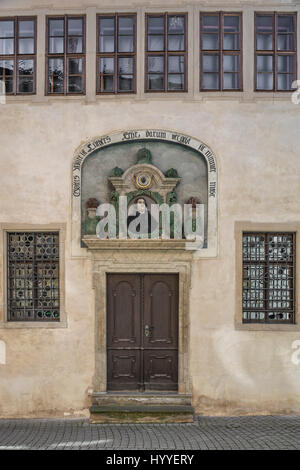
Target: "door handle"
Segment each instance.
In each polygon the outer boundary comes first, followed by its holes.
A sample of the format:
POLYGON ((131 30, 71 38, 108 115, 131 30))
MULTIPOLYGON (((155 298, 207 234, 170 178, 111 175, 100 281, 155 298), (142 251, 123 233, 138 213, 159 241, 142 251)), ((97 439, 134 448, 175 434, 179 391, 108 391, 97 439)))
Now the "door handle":
POLYGON ((145 325, 144 329, 144 333, 146 337, 152 336, 151 335, 151 329, 149 325, 145 325))

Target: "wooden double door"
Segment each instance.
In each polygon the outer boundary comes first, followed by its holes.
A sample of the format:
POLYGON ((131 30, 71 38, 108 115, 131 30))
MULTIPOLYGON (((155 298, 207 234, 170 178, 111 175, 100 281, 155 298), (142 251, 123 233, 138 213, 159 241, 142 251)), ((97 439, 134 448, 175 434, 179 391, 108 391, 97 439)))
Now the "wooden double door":
POLYGON ((178 274, 108 274, 107 279, 107 390, 122 391, 129 390, 142 392, 147 390, 168 391, 176 391, 178 387, 178 274))

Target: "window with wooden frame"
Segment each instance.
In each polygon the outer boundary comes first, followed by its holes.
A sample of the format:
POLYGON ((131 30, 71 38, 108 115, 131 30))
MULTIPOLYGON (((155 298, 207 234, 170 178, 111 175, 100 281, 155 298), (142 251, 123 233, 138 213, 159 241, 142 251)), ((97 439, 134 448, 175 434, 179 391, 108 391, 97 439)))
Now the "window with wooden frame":
POLYGON ((295 233, 290 232, 286 233, 280 232, 244 232, 242 240, 243 260, 243 298, 242 302, 243 308, 243 323, 295 323, 295 241, 296 237, 295 233))
POLYGON ((242 91, 242 13, 213 12, 211 13, 200 13, 200 91, 242 91))
POLYGON ((136 14, 131 14, 121 13, 123 14, 103 15, 97 15, 97 93, 108 94, 136 93, 136 14))
POLYGON ((187 91, 187 14, 163 13, 165 14, 146 14, 146 43, 145 66, 145 92, 183 92, 187 91))
POLYGON ((255 13, 255 91, 288 91, 292 90, 292 83, 296 78, 296 45, 297 41, 296 34, 296 13, 267 12, 269 13, 255 13))
POLYGON ((47 65, 47 84, 46 93, 50 95, 85 94, 85 16, 65 15, 66 16, 47 17, 47 33, 46 43, 47 65))
POLYGON ((5 84, 5 93, 10 95, 25 94, 34 94, 36 87, 36 21, 36 17, 11 17, 9 18, 0 18, 0 78, 5 84))
POLYGON ((7 232, 7 299, 8 321, 59 321, 60 317, 59 302, 59 232, 26 232, 7 232))

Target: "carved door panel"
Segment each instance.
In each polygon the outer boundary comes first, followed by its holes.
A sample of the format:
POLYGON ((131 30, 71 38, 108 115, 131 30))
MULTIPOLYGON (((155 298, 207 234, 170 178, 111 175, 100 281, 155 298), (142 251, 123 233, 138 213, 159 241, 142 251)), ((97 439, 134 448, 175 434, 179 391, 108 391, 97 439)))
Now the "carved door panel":
POLYGON ((133 390, 137 391, 152 390, 177 390, 178 386, 178 276, 173 274, 109 274, 107 280, 107 390, 133 390))

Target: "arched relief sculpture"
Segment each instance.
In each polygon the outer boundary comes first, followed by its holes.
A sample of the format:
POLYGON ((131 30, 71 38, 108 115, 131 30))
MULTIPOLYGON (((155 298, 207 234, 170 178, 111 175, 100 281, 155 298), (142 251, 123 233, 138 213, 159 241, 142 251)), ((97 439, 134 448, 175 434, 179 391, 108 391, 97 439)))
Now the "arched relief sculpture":
POLYGON ((72 231, 78 235, 72 237, 72 251, 81 257, 84 252, 79 249, 85 246, 81 241, 84 235, 94 236, 97 223, 97 214, 94 218, 95 208, 86 206, 88 200, 95 199, 104 203, 112 202, 118 214, 120 196, 127 196, 128 206, 137 202, 137 198, 144 197, 147 205, 154 203, 158 204, 165 203, 171 206, 176 203, 182 206, 192 199, 199 201, 205 208, 205 242, 202 256, 215 256, 217 245, 217 167, 215 158, 212 152, 206 145, 194 138, 170 131, 135 130, 112 134, 93 140, 81 147, 77 152, 73 165, 72 231))

